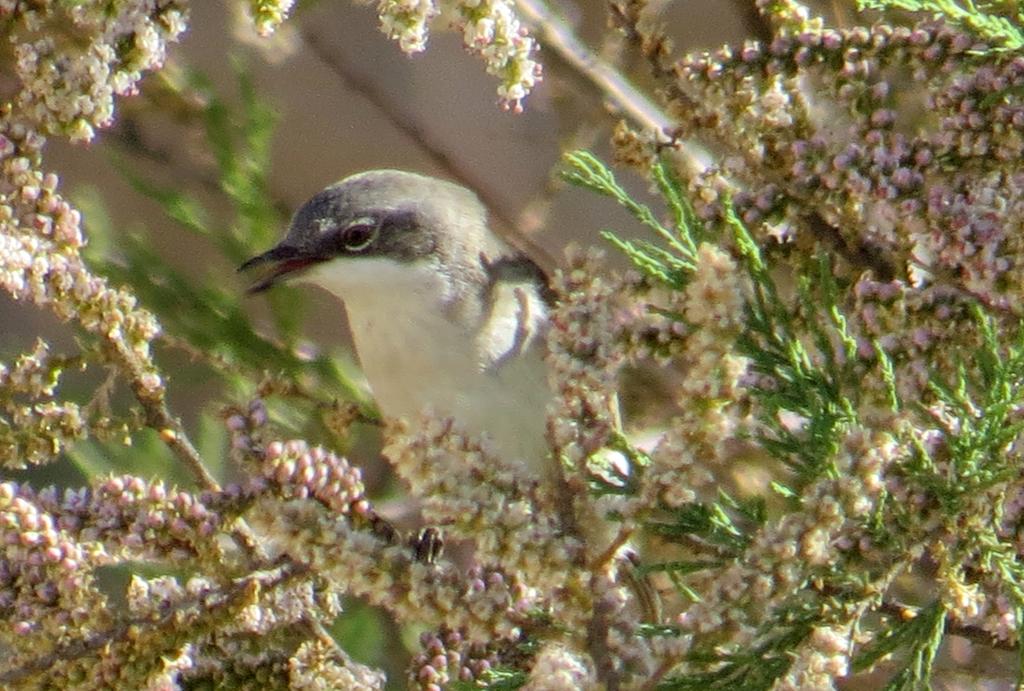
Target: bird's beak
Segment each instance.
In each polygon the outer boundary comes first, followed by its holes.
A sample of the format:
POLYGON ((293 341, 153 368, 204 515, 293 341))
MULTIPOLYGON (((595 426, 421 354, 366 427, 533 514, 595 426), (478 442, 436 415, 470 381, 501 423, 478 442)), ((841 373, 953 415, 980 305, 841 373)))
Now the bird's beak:
POLYGON ((268 274, 255 282, 247 289, 247 293, 254 294, 266 291, 280 281, 319 261, 317 257, 292 246, 284 245, 278 245, 273 248, 248 260, 238 267, 237 271, 241 272, 267 264, 273 265, 268 274))

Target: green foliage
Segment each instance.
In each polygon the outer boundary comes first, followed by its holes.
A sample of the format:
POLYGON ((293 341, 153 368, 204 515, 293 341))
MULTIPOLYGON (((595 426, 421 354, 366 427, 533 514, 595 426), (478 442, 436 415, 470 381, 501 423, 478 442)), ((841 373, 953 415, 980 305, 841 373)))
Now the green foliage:
POLYGON ((992 44, 991 50, 1016 51, 1024 47, 1024 16, 1017 8, 1017 2, 986 2, 969 0, 857 0, 858 10, 902 10, 932 14, 961 27, 992 44))
MULTIPOLYGON (((217 189, 231 214, 220 218, 197 194, 174 183, 166 184, 133 170, 126 155, 113 158, 119 171, 136 191, 155 202, 163 213, 186 231, 185 240, 206 251, 206 267, 179 266, 155 248, 151 237, 141 227, 129 235, 116 229, 99 194, 88 187, 75 195, 89 222, 90 245, 86 249, 89 264, 115 282, 128 285, 143 304, 157 315, 163 328, 161 344, 168 347, 168 359, 184 353, 193 361, 190 367, 169 367, 178 377, 191 376, 200 384, 211 372, 243 398, 251 395, 252 382, 268 371, 285 384, 290 400, 266 399, 276 425, 306 438, 324 431, 308 429, 318 418, 317 411, 338 395, 360 402, 362 395, 329 352, 302 356, 298 347, 303 325, 302 301, 293 288, 283 286, 267 294, 274 335, 264 335, 245 310, 244 285, 235 279, 234 267, 273 244, 288 220, 273 200, 265 175, 270 168, 270 147, 276 118, 270 106, 261 100, 248 74, 238 64, 239 105, 229 105, 202 75, 191 74, 183 87, 189 102, 203 103, 196 122, 212 155, 217 189)), ((143 429, 129 436, 105 441, 90 439, 75 444, 67 456, 88 477, 127 473, 155 476, 186 487, 195 481, 153 430, 143 429)), ((355 659, 383 668, 398 676, 403 642, 387 640, 381 611, 351 601, 331 632, 355 659)), ((191 436, 205 464, 215 477, 225 477, 227 434, 219 415, 207 409, 200 412, 191 436)), ((371 404, 361 400, 367 420, 375 416, 371 404)))
MULTIPOLYGON (((845 288, 839 285, 829 253, 822 251, 806 259, 785 290, 779 288, 776 275, 754 238, 726 201, 722 242, 729 241, 748 278, 744 325, 737 337, 737 349, 750 360, 750 370, 758 375, 748 387, 759 420, 756 445, 793 472, 790 482, 771 481, 771 489, 792 509, 799 507, 804 486, 824 476, 839 477, 835 461, 848 431, 861 425, 857 412, 863 390, 864 368, 874 366, 892 414, 932 413, 920 403, 903 401, 897 386, 897 364, 878 338, 871 341, 875 363, 866 362, 840 302, 845 288)), ((1006 450, 1024 428, 1015 413, 1024 398, 1024 326, 1011 344, 1001 342, 996 322, 979 307, 972 308, 982 346, 955 369, 955 377, 932 375, 930 390, 949 412, 941 421, 949 460, 932 458, 924 443, 906 467, 912 481, 935 496, 953 521, 965 504, 1020 473, 1006 450)), ((698 638, 686 661, 692 672, 663 680, 658 689, 768 689, 789 669, 794 649, 834 616, 849 617, 846 604, 815 591, 798 591, 762 623, 752 645, 737 649, 719 649, 712 633, 706 642, 698 638)), ((678 508, 658 507, 648 510, 640 524, 645 532, 700 556, 642 564, 639 574, 664 574, 684 601, 701 599, 687 583, 688 576, 742 560, 760 529, 768 522, 766 498, 738 500, 721 490, 715 501, 698 501, 678 508)), ((648 276, 679 290, 696 267, 696 244, 703 236, 680 185, 659 162, 651 171, 672 217, 672 227, 661 224, 646 205, 631 199, 606 168, 587 153, 567 155, 567 180, 616 200, 656 235, 660 243, 621 240, 608 230, 603 234, 648 276)), ((884 658, 903 656, 888 688, 904 691, 927 688, 945 628, 945 610, 936 603, 907 620, 883 616, 884 626, 857 657, 857 670, 868 669, 884 658)), ((1012 548, 1006 547, 996 533, 997 520, 989 519, 984 529, 952 546, 954 563, 975 560, 983 571, 999 575, 1020 612, 1024 604, 1024 573, 1012 548)), ((893 530, 893 520, 912 526, 915 518, 883 494, 863 525, 879 546, 910 546, 912 530, 893 530)), ((620 437, 611 445, 626 457, 630 470, 593 484, 596 494, 636 494, 649 459, 620 437)), ((868 573, 838 569, 828 577, 829 588, 862 590, 868 573)), ((647 626, 644 636, 678 636, 673 626, 647 626)), ((997 497, 993 516, 1000 514, 1003 497, 997 497)))
POLYGON ((747 329, 738 340, 739 351, 751 359, 753 371, 765 376, 772 385, 755 387, 755 394, 762 405, 761 423, 766 431, 758 441, 775 458, 784 462, 796 472, 799 483, 805 483, 827 472, 834 472, 832 461, 844 431, 856 421, 854 401, 850 397, 857 388, 856 374, 851 369, 856 346, 845 327, 846 322, 837 303, 837 292, 827 255, 817 257, 817 291, 813 291, 806 275, 798 280, 798 297, 804 316, 802 323, 782 298, 757 245, 740 219, 728 206, 725 221, 733 232, 736 246, 750 278, 752 295, 747 305, 747 329), (836 347, 835 343, 842 345, 842 357, 836 347), (814 343, 815 349, 807 348, 806 342, 814 343))
POLYGON ((682 600, 699 601, 701 597, 684 582, 685 575, 721 566, 730 560, 740 558, 758 530, 762 527, 766 519, 765 502, 757 496, 741 501, 719 488, 717 501, 695 502, 678 507, 661 506, 651 512, 642 525, 644 532, 665 541, 685 546, 698 544, 712 550, 720 559, 713 561, 705 559, 681 560, 643 564, 638 569, 641 574, 663 573, 669 578, 682 600))
POLYGON ((792 662, 792 651, 808 637, 815 625, 819 624, 823 615, 821 608, 813 602, 796 599, 775 614, 760 628, 757 636, 749 647, 735 651, 724 651, 715 647, 694 650, 687 656, 689 661, 712 672, 681 675, 667 679, 656 687, 660 691, 760 691, 772 688, 779 677, 786 673, 792 662))
MULTIPOLYGON (((718 241, 732 240, 732 249, 749 278, 745 325, 738 335, 737 346, 763 383, 749 389, 758 406, 761 431, 755 441, 772 457, 793 470, 799 488, 826 473, 835 474, 834 459, 846 430, 857 421, 853 397, 860 387, 856 343, 839 304, 839 291, 829 257, 823 253, 809 261, 810 273, 799 278, 793 295, 783 296, 757 243, 727 202, 724 225, 730 232, 718 241)), ((663 225, 645 205, 632 199, 607 168, 589 154, 576 152, 566 156, 566 180, 616 200, 663 243, 621 240, 608 230, 602 234, 627 255, 643 273, 678 290, 685 286, 697 262, 697 245, 707 237, 686 199, 686 193, 665 162, 655 161, 650 171, 672 217, 672 228, 663 225)), ((676 508, 661 506, 647 512, 642 530, 665 541, 716 555, 721 560, 685 559, 641 565, 639 572, 666 574, 684 601, 701 599, 686 583, 686 576, 740 559, 767 520, 766 500, 760 497, 739 500, 720 488, 716 501, 695 502, 676 508)), ((755 644, 747 649, 723 652, 712 646, 689 657, 694 669, 708 670, 664 680, 659 689, 768 689, 790 668, 792 651, 822 619, 825 607, 815 596, 796 596, 764 625, 755 644)), ((630 461, 630 473, 596 489, 601 493, 634 494, 645 466, 634 462, 638 455, 620 438, 614 446, 630 461)), ((799 491, 774 481, 773 490, 793 503, 799 500, 799 491)), ((889 359, 879 351, 879 366, 890 371, 890 398, 898 405, 889 359)), ((647 635, 673 635, 672 630, 651 630, 647 635)))
MULTIPOLYGON (((799 280, 796 310, 781 297, 772 275, 749 231, 727 204, 726 225, 732 232, 734 245, 749 276, 751 288, 746 331, 737 342, 741 353, 751 358, 754 371, 767 377, 773 386, 754 389, 764 410, 762 420, 765 432, 759 442, 772 455, 795 471, 801 484, 831 470, 831 460, 844 431, 856 420, 852 398, 860 382, 853 368, 857 348, 838 303, 838 291, 827 254, 823 253, 814 259, 815 282, 806 277, 799 280), (781 421, 787 416, 798 421, 797 429, 781 421)), ((659 159, 652 162, 651 174, 674 221, 671 228, 660 222, 648 206, 633 199, 616 180, 611 170, 590 153, 577 151, 565 155, 563 177, 571 183, 615 200, 664 243, 664 247, 644 240, 624 240, 608 230, 601 234, 620 250, 647 276, 678 289, 685 285, 697 262, 697 245, 706 235, 669 163, 659 159)), ((894 408, 899 405, 891 375, 892 362, 879 351, 879 366, 890 373, 890 395, 894 408)))
POLYGON ((1005 347, 999 342, 993 319, 976 306, 972 310, 983 345, 971 356, 975 367, 969 368, 963 360, 957 363, 955 375, 951 378, 934 373, 930 379, 930 389, 950 413, 949 418, 935 420, 943 429, 950 458, 939 473, 937 464, 925 446, 920 444, 916 478, 931 489, 937 498, 952 511, 959 509, 961 502, 975 496, 993 486, 1016 477, 1020 471, 1013 457, 1006 454, 1007 447, 1024 431, 1024 422, 1020 421, 1018 411, 1024 396, 1024 326, 1018 328, 1016 339, 1005 347), (969 372, 977 372, 977 378, 973 380, 969 372))
POLYGON ((683 575, 709 569, 721 567, 723 562, 713 561, 674 561, 643 565, 639 568, 642 574, 657 573, 673 573, 683 575))
POLYGON ((930 688, 930 682, 933 665, 944 635, 946 611, 939 603, 934 603, 916 612, 908 611, 908 618, 889 618, 888 628, 882 630, 853 660, 854 671, 867 670, 886 657, 898 655, 902 651, 907 651, 905 664, 894 676, 886 686, 887 691, 918 691, 930 688))
POLYGON ((674 509, 666 510, 664 518, 645 522, 644 530, 664 538, 679 540, 685 536, 695 537, 738 555, 749 542, 749 536, 744 528, 740 526, 727 509, 732 502, 711 502, 707 503, 693 503, 674 509))
POLYGON ((677 288, 685 286, 686 276, 696 267, 696 248, 702 233, 702 229, 676 176, 665 162, 657 160, 652 163, 652 174, 673 216, 674 226, 670 228, 665 226, 648 206, 635 200, 618 184, 612 171, 588 151, 576 151, 565 154, 563 158, 565 166, 562 175, 566 181, 615 200, 666 244, 665 248, 644 240, 624 240, 611 231, 602 231, 602 236, 626 255, 646 275, 677 288))

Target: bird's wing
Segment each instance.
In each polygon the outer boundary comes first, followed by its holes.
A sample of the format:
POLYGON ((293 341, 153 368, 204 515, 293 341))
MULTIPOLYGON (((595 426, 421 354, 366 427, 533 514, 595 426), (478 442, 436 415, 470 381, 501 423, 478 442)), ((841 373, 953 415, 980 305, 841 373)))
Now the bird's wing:
POLYGON ((481 371, 495 371, 512 358, 518 357, 529 349, 542 345, 548 319, 548 289, 546 276, 534 263, 524 256, 517 255, 493 261, 481 258, 490 278, 484 297, 484 323, 477 335, 477 349, 481 371))

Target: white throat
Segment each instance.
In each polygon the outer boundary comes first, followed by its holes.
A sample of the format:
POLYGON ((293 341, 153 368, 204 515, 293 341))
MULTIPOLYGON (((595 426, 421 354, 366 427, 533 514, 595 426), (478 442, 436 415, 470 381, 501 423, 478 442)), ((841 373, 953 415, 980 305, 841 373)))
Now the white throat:
POLYGON ((344 302, 354 343, 362 366, 380 409, 386 416, 413 419, 426 409, 452 418, 469 433, 489 436, 504 460, 525 462, 533 471, 549 467, 544 436, 547 404, 550 397, 542 354, 536 346, 492 370, 481 365, 480 320, 486 318, 488 306, 480 304, 482 290, 456 290, 451 279, 427 262, 403 263, 384 258, 358 257, 331 261, 312 269, 303 279, 321 286, 344 302))

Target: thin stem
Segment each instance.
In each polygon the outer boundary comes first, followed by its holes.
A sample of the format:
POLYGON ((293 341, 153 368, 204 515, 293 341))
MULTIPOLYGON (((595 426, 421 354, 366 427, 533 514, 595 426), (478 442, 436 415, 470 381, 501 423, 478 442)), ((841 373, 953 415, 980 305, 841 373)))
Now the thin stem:
MULTIPOLYGON (((587 627, 587 648, 594 663, 598 677, 607 691, 616 691, 621 687, 621 683, 613 655, 608 643, 608 636, 611 626, 611 620, 613 613, 613 606, 606 598, 598 596, 593 599, 592 617, 587 627)), ((597 595, 601 590, 595 586, 602 575, 598 570, 591 575, 591 592, 597 595)))
POLYGON ((601 93, 605 100, 642 130, 650 134, 657 145, 672 147, 677 153, 679 164, 694 174, 700 173, 706 166, 702 163, 703 153, 698 145, 680 141, 671 134, 677 129, 677 124, 617 69, 584 44, 565 21, 553 12, 543 0, 517 0, 517 5, 523 17, 540 38, 543 46, 553 52, 601 93))
POLYGON ((558 16, 541 0, 517 0, 517 4, 522 15, 540 37, 543 45, 557 53, 565 62, 588 80, 612 103, 637 125, 655 134, 661 142, 668 143, 670 139, 666 132, 674 127, 670 118, 622 75, 618 70, 581 42, 562 18, 558 16))
POLYGON ((623 525, 616 536, 612 543, 593 560, 590 566, 591 570, 596 571, 605 567, 616 555, 620 549, 628 542, 635 532, 634 527, 623 525))
POLYGON ((125 344, 114 339, 106 340, 112 360, 124 371, 134 395, 144 411, 146 425, 157 431, 163 441, 190 472, 203 489, 219 491, 220 485, 205 466, 200 455, 189 439, 180 420, 172 416, 162 394, 154 396, 142 381, 145 368, 139 358, 129 351, 125 344))

